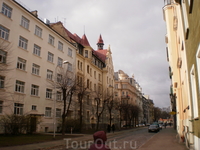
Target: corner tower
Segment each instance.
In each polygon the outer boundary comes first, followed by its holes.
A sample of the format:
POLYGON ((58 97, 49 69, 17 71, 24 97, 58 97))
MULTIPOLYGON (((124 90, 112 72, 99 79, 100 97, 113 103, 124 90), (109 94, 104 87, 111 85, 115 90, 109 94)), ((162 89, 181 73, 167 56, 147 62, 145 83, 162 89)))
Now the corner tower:
POLYGON ((102 39, 101 34, 100 35, 100 36, 98 40, 97 45, 98 50, 103 50, 104 43, 102 39))

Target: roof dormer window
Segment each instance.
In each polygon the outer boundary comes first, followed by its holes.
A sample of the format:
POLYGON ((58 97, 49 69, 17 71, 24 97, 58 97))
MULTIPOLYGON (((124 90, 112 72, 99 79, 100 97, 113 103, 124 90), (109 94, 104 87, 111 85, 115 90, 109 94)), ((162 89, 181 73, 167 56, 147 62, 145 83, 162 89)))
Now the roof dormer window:
POLYGON ((85 58, 88 58, 88 50, 85 50, 85 58))

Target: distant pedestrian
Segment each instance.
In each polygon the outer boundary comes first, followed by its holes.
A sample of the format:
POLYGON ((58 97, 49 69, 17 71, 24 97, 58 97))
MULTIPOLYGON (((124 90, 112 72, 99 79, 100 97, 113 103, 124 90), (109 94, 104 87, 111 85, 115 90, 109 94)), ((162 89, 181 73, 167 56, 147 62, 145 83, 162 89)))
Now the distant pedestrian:
POLYGON ((115 130, 115 125, 113 123, 112 128, 113 134, 115 130))
POLYGON ((111 127, 109 123, 107 126, 107 132, 110 133, 111 129, 111 127))

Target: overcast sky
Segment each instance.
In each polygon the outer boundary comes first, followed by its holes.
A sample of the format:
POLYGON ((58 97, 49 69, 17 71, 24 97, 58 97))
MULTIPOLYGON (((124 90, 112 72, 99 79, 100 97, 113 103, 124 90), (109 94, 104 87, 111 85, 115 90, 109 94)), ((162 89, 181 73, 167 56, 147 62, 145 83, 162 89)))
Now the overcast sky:
POLYGON ((154 102, 155 106, 160 107, 168 107, 170 104, 169 96, 170 88, 170 82, 168 70, 168 64, 166 54, 166 46, 165 41, 166 27, 163 18, 163 13, 162 8, 164 5, 164 0, 87 0, 20 0, 30 11, 37 10, 40 18, 47 18, 50 22, 61 21, 68 30, 72 33, 76 33, 81 37, 85 33, 91 46, 95 49, 97 49, 96 44, 100 34, 101 34, 104 41, 104 48, 106 49, 110 45, 112 53, 114 68, 115 71, 122 70, 131 77, 134 74, 136 80, 142 88, 142 92, 146 95, 149 95, 154 102))

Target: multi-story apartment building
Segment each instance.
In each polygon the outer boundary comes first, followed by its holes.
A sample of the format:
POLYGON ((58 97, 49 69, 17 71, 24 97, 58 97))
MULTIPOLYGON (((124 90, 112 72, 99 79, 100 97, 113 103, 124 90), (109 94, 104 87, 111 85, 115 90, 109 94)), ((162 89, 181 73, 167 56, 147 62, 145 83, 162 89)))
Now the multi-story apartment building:
POLYGON ((153 123, 154 119, 153 121, 153 117, 154 113, 153 115, 154 105, 153 100, 150 100, 148 95, 143 95, 143 114, 144 118, 143 123, 146 124, 148 123, 149 124, 153 123))
POLYGON ((170 67, 170 77, 172 81, 172 89, 170 94, 172 106, 173 111, 175 112, 174 119, 176 119, 177 131, 180 136, 185 142, 187 147, 198 149, 200 148, 199 125, 199 108, 200 104, 198 100, 199 100, 200 79, 199 64, 199 50, 200 36, 199 31, 200 23, 199 19, 200 11, 199 7, 200 5, 200 1, 186 0, 187 1, 175 0, 165 0, 165 5, 163 8, 164 15, 164 19, 166 23, 167 31, 166 39, 167 47, 168 59, 170 67))
MULTIPOLYGON (((139 110, 140 109, 138 118, 138 122, 136 123, 142 123, 143 121, 143 110, 142 93, 142 89, 136 81, 135 82, 134 76, 130 77, 125 73, 121 70, 117 71, 119 72, 115 72, 115 97, 117 97, 119 102, 120 101, 123 104, 129 104, 138 106, 139 110)), ((125 125, 125 122, 124 123, 125 125)))
POLYGON ((53 130, 54 119, 53 118, 61 116, 62 107, 58 103, 62 103, 61 98, 61 93, 53 86, 52 86, 56 79, 61 76, 58 71, 60 69, 64 69, 73 72, 73 69, 76 64, 76 47, 64 37, 59 34, 49 26, 49 22, 41 20, 37 15, 37 11, 31 12, 15 1, 11 0, 1 0, 0 5, 1 11, 0 16, 0 37, 1 43, 0 55, 1 60, 0 65, 6 67, 7 71, 1 70, 0 74, 1 80, 1 108, 0 115, 10 114, 13 113, 19 115, 24 114, 28 114, 32 116, 33 130, 38 132, 51 131, 53 130), (66 67, 63 63, 67 61, 68 63, 66 67), (37 126, 38 121, 41 123, 37 126))
MULTIPOLYGON (((7 71, 0 71, 0 77, 1 81, 0 92, 4 94, 4 97, 0 96, 0 116, 7 114, 28 114, 32 116, 32 121, 34 124, 34 132, 49 132, 55 130, 55 127, 58 132, 60 129, 58 121, 61 116, 63 109, 62 92, 57 89, 54 83, 63 77, 59 70, 65 70, 75 75, 76 82, 82 82, 86 91, 83 95, 82 114, 84 123, 89 127, 97 122, 96 113, 96 103, 95 98, 100 95, 101 103, 99 110, 102 110, 103 96, 114 94, 114 69, 112 59, 112 54, 110 46, 106 49, 104 49, 104 43, 100 34, 97 44, 97 50, 94 50, 90 45, 85 34, 80 38, 77 34, 73 34, 64 27, 61 22, 51 23, 46 19, 41 19, 38 16, 37 11, 30 11, 28 10, 16 1, 10 0, 2 0, 0 5, 2 12, 0 22, 0 33, 1 39, 0 62, 1 67, 7 65, 7 71)), ((80 118, 80 105, 76 94, 73 98, 73 103, 68 116, 76 119, 80 118)), ((100 123, 104 125, 108 123, 109 117, 106 113, 106 104, 105 106, 105 110, 101 117, 100 123)), ((118 114, 113 112, 112 115, 112 123, 118 123, 118 114)))

